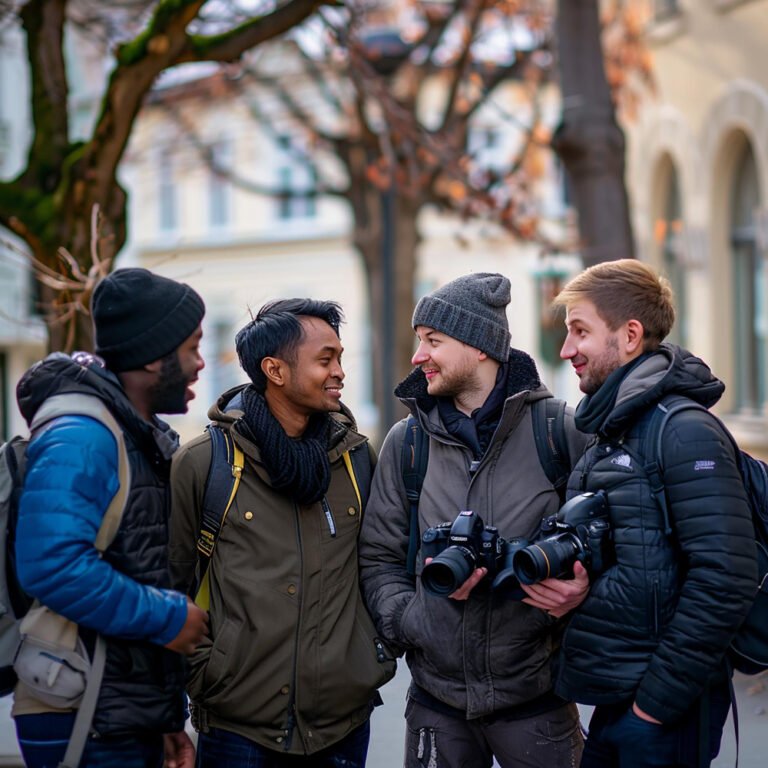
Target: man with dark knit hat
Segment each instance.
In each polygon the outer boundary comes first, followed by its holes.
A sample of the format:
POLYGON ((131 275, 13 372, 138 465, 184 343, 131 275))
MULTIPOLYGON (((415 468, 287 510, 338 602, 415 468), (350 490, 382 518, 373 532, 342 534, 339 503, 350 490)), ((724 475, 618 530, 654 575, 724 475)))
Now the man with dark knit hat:
MULTIPOLYGON (((194 383, 204 364, 199 351, 204 304, 191 287, 141 269, 120 269, 101 281, 94 290, 91 306, 97 355, 54 353, 31 368, 18 383, 17 400, 28 425, 52 397, 76 395, 104 405, 116 424, 114 433, 103 421, 82 414, 61 415, 34 431, 28 447, 26 475, 20 502, 16 543, 17 571, 22 588, 44 605, 77 624, 79 639, 91 657, 99 635, 106 640, 106 665, 80 767, 160 768, 165 757, 174 768, 192 768, 195 752, 185 732, 184 655, 191 653, 207 632, 207 614, 182 594, 170 589, 168 558, 169 473, 171 456, 178 446, 178 437, 156 414, 186 412, 194 383), (94 544, 104 516, 117 493, 125 493, 125 506, 113 541, 102 554, 94 544)), ((34 768, 60 764, 72 732, 76 713, 72 708, 57 708, 36 698, 34 690, 20 681, 16 687, 13 712, 25 765, 34 768)))
MULTIPOLYGON (((419 345, 411 361, 416 367, 394 392, 413 414, 392 427, 382 447, 361 534, 361 581, 365 598, 381 636, 396 652, 405 654, 412 676, 406 711, 405 768, 490 768, 495 758, 500 767, 534 766, 564 768, 578 764, 582 745, 577 709, 554 694, 550 666, 563 616, 583 600, 589 585, 585 571, 577 561, 572 581, 548 579, 512 595, 493 588, 487 567, 466 567, 467 580, 446 587, 443 597, 427 591, 420 576, 428 560, 420 547, 413 566, 409 567, 409 542, 418 542, 429 527, 454 522, 462 511, 472 511, 505 539, 534 538, 543 517, 557 511, 560 499, 539 457, 533 415, 534 403, 553 397, 540 381, 534 362, 526 353, 511 347, 506 308, 510 301, 510 281, 501 274, 481 273, 462 276, 419 300, 412 319, 419 345), (422 429, 428 442, 428 460, 418 507, 418 537, 411 535, 410 506, 403 468, 406 430, 422 429)), ((582 454, 586 438, 574 428, 572 412, 566 408, 563 439, 573 462, 582 454)))

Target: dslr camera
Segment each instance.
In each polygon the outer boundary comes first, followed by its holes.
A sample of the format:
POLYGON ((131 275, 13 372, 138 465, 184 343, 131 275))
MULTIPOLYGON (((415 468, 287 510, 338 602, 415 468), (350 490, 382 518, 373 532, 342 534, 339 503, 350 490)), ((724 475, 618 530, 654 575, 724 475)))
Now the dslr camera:
POLYGON ((603 572, 610 564, 612 553, 610 526, 608 520, 608 506, 605 492, 601 490, 595 493, 589 492, 580 494, 568 501, 557 514, 546 517, 542 520, 538 536, 533 542, 516 550, 511 559, 513 573, 521 583, 531 585, 548 578, 568 579, 573 577, 573 568, 576 561, 580 561, 592 576, 603 572))
MULTIPOLYGON (((426 530, 422 537, 422 550, 425 558, 434 558, 423 569, 421 576, 423 587, 432 595, 447 596, 457 590, 469 577, 476 568, 485 567, 490 577, 496 576, 493 587, 497 586, 501 573, 510 573, 512 556, 517 549, 528 544, 527 540, 519 539, 506 540, 499 536, 497 527, 485 526, 480 516, 472 511, 461 511, 453 523, 443 523, 426 530)), ((520 588, 516 581, 507 577, 503 579, 504 587, 520 588)), ((522 592, 517 597, 523 597, 522 592)))

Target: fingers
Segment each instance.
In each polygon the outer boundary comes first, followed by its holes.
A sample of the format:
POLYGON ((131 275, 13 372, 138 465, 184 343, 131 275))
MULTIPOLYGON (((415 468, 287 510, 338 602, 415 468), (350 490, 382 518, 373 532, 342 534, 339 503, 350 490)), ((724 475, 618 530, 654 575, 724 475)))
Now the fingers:
POLYGON ((467 600, 474 587, 486 576, 487 568, 479 568, 474 570, 470 576, 459 589, 449 595, 450 598, 456 600, 467 600))

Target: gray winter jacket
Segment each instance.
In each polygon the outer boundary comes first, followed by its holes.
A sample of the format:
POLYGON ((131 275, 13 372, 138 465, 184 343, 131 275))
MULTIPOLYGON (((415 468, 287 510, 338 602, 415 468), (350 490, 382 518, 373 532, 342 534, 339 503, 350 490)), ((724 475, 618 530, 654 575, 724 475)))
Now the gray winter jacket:
MULTIPOLYGON (((531 701, 551 691, 550 659, 556 647, 557 622, 542 611, 493 593, 486 578, 464 602, 425 594, 420 578, 423 556, 419 554, 416 580, 406 573, 406 559, 409 536, 409 508, 401 473, 401 450, 405 429, 405 420, 393 426, 382 448, 361 533, 360 553, 362 591, 380 633, 390 645, 405 654, 414 682, 440 701, 474 718, 531 701)), ((470 476, 471 451, 447 432, 440 418, 435 399, 426 394, 426 380, 418 369, 399 385, 395 392, 421 423, 430 438, 429 461, 419 506, 419 532, 439 523, 452 522, 459 511, 470 509, 478 513, 486 525, 496 526, 504 539, 534 536, 543 517, 558 510, 558 497, 539 462, 531 417, 531 402, 552 396, 540 382, 533 360, 523 352, 511 350, 506 399, 498 426, 474 476, 470 476)), ((570 454, 574 462, 583 452, 587 438, 575 429, 570 409, 565 420, 570 454)))

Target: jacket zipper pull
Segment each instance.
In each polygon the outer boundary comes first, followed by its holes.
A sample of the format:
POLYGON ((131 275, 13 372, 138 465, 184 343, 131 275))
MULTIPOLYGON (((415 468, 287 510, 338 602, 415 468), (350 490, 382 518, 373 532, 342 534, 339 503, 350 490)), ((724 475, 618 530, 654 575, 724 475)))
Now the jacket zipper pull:
POLYGON ((326 497, 323 497, 321 501, 322 508, 326 518, 328 524, 329 532, 332 538, 336 536, 336 528, 335 523, 331 509, 327 501, 326 497))

